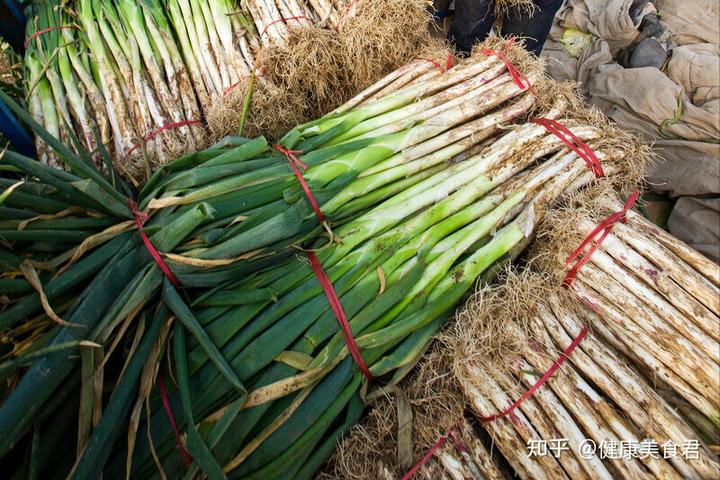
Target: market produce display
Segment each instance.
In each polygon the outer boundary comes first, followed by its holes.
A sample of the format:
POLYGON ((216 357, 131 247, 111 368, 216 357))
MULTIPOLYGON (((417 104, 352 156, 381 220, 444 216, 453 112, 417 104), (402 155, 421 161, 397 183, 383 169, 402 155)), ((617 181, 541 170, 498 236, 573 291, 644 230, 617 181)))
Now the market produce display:
MULTIPOLYGON (((177 159, 155 174, 145 186, 135 206, 84 158, 78 158, 39 127, 38 131, 77 174, 64 173, 14 154, 6 158, 8 163, 73 196, 76 208, 91 205, 97 212, 116 219, 116 224, 78 245, 44 303, 34 294, 12 303, 2 314, 3 328, 13 328, 51 308, 46 305, 64 297, 68 304, 61 318, 76 328, 60 328, 48 333, 46 346, 14 364, 33 363, 2 405, 5 452, 31 428, 35 413, 48 410, 46 402, 59 401, 64 409, 74 402, 61 402, 57 389, 68 388, 79 373, 64 349, 77 349, 80 339, 104 346, 102 366, 83 354, 81 412, 78 471, 99 472, 118 436, 119 424, 110 412, 126 416, 141 372, 158 334, 161 339, 168 311, 155 308, 159 296, 192 332, 214 365, 238 391, 243 389, 240 378, 170 283, 194 288, 220 285, 271 264, 284 271, 276 257, 289 254, 293 242, 314 237, 324 230, 318 218, 340 238, 348 237, 340 257, 351 255, 363 240, 386 231, 408 216, 433 203, 454 181, 458 189, 472 178, 448 162, 498 130, 500 125, 528 111, 534 98, 516 83, 499 57, 491 56, 470 60, 439 76, 415 82, 397 92, 358 107, 346 107, 326 117, 298 127, 286 135, 282 145, 271 148, 263 138, 251 140, 229 138, 221 145, 177 159), (101 398, 90 386, 116 351, 121 341, 134 335, 136 348, 131 349, 117 387, 89 439, 91 413, 101 398), (352 218, 395 194, 378 221, 352 218), (163 269, 156 260, 160 250, 171 273, 163 286, 163 269), (402 199, 415 197, 415 192, 425 192, 415 204, 404 205, 402 199), (144 224, 145 238, 130 231, 144 224), (92 276, 75 274, 93 267, 92 276), (44 372, 40 383, 32 369, 44 372), (363 227, 352 236, 352 228, 363 227), (516 101, 497 107, 515 97, 516 101)), ((483 235, 509 221, 505 234, 487 247, 498 258, 525 238, 524 222, 503 217, 511 206, 523 205, 548 176, 574 163, 572 156, 559 156, 538 171, 537 181, 484 202, 459 218, 492 212, 486 209, 505 199, 493 216, 482 220, 475 235, 483 235)), ((465 164, 476 172, 483 188, 467 187, 473 192, 453 208, 465 207, 477 196, 510 179, 533 160, 563 146, 558 139, 539 143, 547 148, 512 163, 512 136, 490 151, 493 155, 470 157, 465 164)), ((441 272, 453 267, 457 256, 473 244, 459 245, 454 257, 441 257, 441 272)), ((542 127, 532 126, 526 141, 539 140, 547 134, 542 127)), ((576 132, 589 139, 599 134, 593 127, 576 132)), ((481 263, 468 273, 473 278, 489 265, 481 263)), ((537 69, 527 73, 527 82, 539 80, 537 69)), ((562 180, 568 180, 585 170, 574 168, 562 180)), ((32 246, 15 252, 20 255, 36 254, 32 246)), ((539 206, 549 200, 540 195, 539 206)), ((329 258, 330 249, 319 257, 329 258)))
MULTIPOLYGON (((578 97, 586 88, 549 79, 545 63, 524 50, 522 40, 491 36, 461 58, 428 26, 433 13, 425 0, 42 0, 24 3, 12 18, 24 27, 26 41, 11 39, 18 56, 0 44, 0 117, 35 135, 25 137, 0 147, 0 469, 9 478, 242 478, 246 479, 373 478, 633 478, 711 479, 720 476, 720 267, 646 219, 641 190, 653 150, 578 97)), ((635 38, 632 20, 606 46, 632 64, 642 60, 654 37, 685 39, 694 29, 664 34, 646 1, 615 0, 608 6, 642 20, 643 39, 635 38)), ((561 18, 592 19, 601 39, 602 13, 582 10, 589 0, 571 0, 560 11, 561 18)), ((531 0, 496 0, 495 10, 536 8, 531 0)), ((566 46, 589 52, 582 33, 568 28, 566 46)), ((680 113, 661 130, 682 129, 680 113)))
MULTIPOLYGON (((536 478, 543 475, 562 478, 715 478, 720 468, 716 455, 703 444, 699 437, 682 418, 654 389, 652 384, 633 369, 636 362, 629 362, 602 337, 595 334, 597 322, 590 320, 585 311, 569 306, 561 293, 546 296, 536 304, 526 298, 521 299, 522 305, 510 310, 515 315, 519 309, 529 308, 532 312, 524 331, 516 326, 517 341, 524 344, 517 353, 505 355, 505 362, 457 362, 461 385, 473 408, 516 472, 525 478, 536 478), (609 442, 655 442, 661 455, 621 457, 609 452, 581 450, 588 437, 601 447, 609 442), (529 445, 533 438, 550 441, 555 438, 567 439, 568 450, 559 456, 532 456, 516 445, 529 445), (700 443, 697 459, 665 454, 670 445, 684 446, 693 441, 700 443), (542 373, 548 371, 563 357, 568 358, 544 385, 528 398, 522 395, 537 383, 542 373), (500 412, 505 412, 518 399, 524 399, 513 412, 514 418, 493 418, 500 412)), ((543 292, 541 285, 547 282, 547 277, 514 279, 535 295, 543 292)), ((492 306, 486 302, 483 308, 492 313, 492 306)), ((509 283, 507 288, 518 288, 518 284, 509 283)), ((489 315, 484 323, 491 324, 489 315)))

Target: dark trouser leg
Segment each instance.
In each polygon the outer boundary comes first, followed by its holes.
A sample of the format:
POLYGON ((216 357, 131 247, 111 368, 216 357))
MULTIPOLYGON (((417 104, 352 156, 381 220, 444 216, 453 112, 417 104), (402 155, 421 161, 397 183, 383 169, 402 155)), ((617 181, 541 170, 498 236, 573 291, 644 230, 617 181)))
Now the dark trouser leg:
POLYGON ((455 11, 452 23, 448 33, 448 39, 457 49, 461 53, 469 54, 475 44, 482 41, 487 38, 495 18, 493 12, 494 0, 455 0, 455 11))
POLYGON ((537 6, 531 15, 519 8, 511 8, 503 22, 502 35, 506 37, 512 36, 524 38, 526 49, 537 56, 540 55, 546 39, 551 29, 555 14, 562 4, 563 0, 543 0, 535 2, 537 6))

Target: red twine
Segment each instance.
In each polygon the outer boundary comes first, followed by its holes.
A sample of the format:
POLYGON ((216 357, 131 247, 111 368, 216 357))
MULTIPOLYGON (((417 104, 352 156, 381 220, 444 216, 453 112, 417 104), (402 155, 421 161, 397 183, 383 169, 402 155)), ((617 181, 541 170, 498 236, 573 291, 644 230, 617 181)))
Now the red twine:
POLYGON ((421 60, 426 61, 432 64, 433 66, 441 71, 441 73, 445 73, 454 66, 455 59, 453 55, 449 53, 446 61, 444 66, 437 61, 433 59, 429 58, 421 58, 421 60))
POLYGON ((411 469, 404 474, 401 480, 408 480, 413 477, 432 456, 441 448, 442 448, 450 437, 457 449, 461 452, 465 452, 466 449, 463 443, 455 437, 453 429, 445 435, 439 438, 438 440, 411 469))
MULTIPOLYGON (((165 131, 173 129, 191 125, 200 124, 200 120, 185 120, 183 121, 170 123, 163 126, 157 130, 150 133, 144 137, 144 141, 147 142, 154 139, 160 134, 165 131)), ((136 144, 126 151, 126 155, 128 155, 137 149, 140 148, 140 144, 136 144)))
MULTIPOLYGON (((228 87, 223 91, 222 96, 223 97, 227 96, 227 95, 239 85, 242 83, 242 80, 239 80, 228 87)), ((263 77, 263 71, 262 67, 254 66, 253 68, 256 70, 254 74, 256 78, 257 77, 263 77)), ((245 78, 249 78, 251 76, 249 75, 244 75, 241 77, 245 78)))
POLYGON ((630 197, 620 211, 614 213, 598 225, 591 232, 568 258, 566 261, 566 265, 578 258, 584 249, 592 242, 588 251, 581 257, 578 260, 568 272, 563 282, 566 287, 569 287, 575 279, 580 268, 590 260, 590 258, 611 231, 616 222, 626 223, 626 214, 637 200, 639 196, 639 192, 635 191, 630 197), (594 239, 601 232, 600 238, 594 239))
POLYGON ((166 413, 169 422, 174 432, 176 442, 181 453, 183 462, 186 466, 190 466, 192 462, 192 458, 183 443, 173 413, 163 379, 162 374, 158 373, 157 381, 164 409, 166 413))
POLYGON ((480 417, 479 420, 484 423, 496 420, 510 414, 521 405, 520 404, 530 397, 552 376, 569 357, 575 349, 582 341, 586 337, 589 332, 588 328, 584 327, 577 336, 554 363, 548 371, 544 373, 540 379, 516 401, 509 407, 502 412, 485 417, 480 417))
POLYGON ((507 43, 507 44, 503 50, 499 52, 491 49, 483 49, 480 53, 487 56, 496 56, 505 64, 507 69, 513 80, 520 89, 523 90, 527 89, 534 93, 533 88, 529 80, 509 61, 505 55, 514 44, 515 40, 514 38, 510 38, 507 43))
POLYGON ((298 154, 302 154, 303 152, 299 150, 291 150, 285 149, 282 145, 276 144, 272 146, 272 148, 285 156, 288 160, 294 173, 301 185, 320 223, 325 223, 325 217, 315 199, 300 169, 304 170, 309 167, 305 164, 294 155, 298 154))
POLYGON ((179 286, 179 282, 163 259, 161 255, 152 243, 144 231, 143 226, 149 217, 148 214, 139 210, 137 205, 134 200, 128 198, 128 203, 133 215, 140 235, 146 248, 157 265, 174 286, 179 286))
POLYGON ((263 30, 260 34, 260 37, 262 37, 266 34, 269 27, 282 22, 286 23, 292 20, 296 21, 305 20, 311 23, 313 22, 310 19, 304 16, 292 16, 294 17, 281 18, 277 20, 271 22, 265 26, 263 30))
POLYGON ((78 29, 78 27, 73 25, 66 25, 64 26, 58 26, 50 27, 37 31, 27 38, 25 44, 25 48, 27 48, 31 41, 44 34, 53 31, 68 29, 78 29))
POLYGON ((314 252, 310 251, 307 254, 310 261, 310 265, 322 287, 332 310, 336 317, 340 326, 347 346, 351 356, 359 368, 362 373, 369 381, 373 381, 374 377, 367 366, 355 341, 348 321, 339 299, 330 279, 327 275, 314 252))
POLYGON ((586 163, 597 179, 605 176, 604 170, 600 161, 592 150, 566 127, 560 123, 554 120, 546 118, 535 118, 531 122, 542 126, 556 136, 571 150, 577 153, 586 163))

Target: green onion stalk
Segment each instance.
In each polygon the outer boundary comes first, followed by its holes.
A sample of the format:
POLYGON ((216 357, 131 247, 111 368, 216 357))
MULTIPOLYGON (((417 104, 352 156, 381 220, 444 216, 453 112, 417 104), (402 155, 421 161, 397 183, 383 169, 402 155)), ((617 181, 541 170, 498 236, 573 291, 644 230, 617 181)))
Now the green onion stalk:
MULTIPOLYGON (((101 156, 97 151, 98 137, 126 178, 130 179, 139 187, 158 163, 164 163, 189 151, 195 151, 207 145, 207 134, 202 126, 203 114, 198 100, 203 92, 196 94, 193 80, 194 70, 186 66, 169 14, 159 0, 128 1, 68 2, 57 0, 45 0, 29 6, 28 38, 38 31, 43 32, 32 39, 26 53, 28 68, 27 94, 32 113, 49 131, 68 144, 81 144, 84 149, 94 153, 93 159, 99 163, 101 156)), ((54 154, 39 141, 41 158, 54 154)), ((229 28, 224 24, 223 36, 227 41, 229 28)), ((57 167, 63 163, 57 159, 52 159, 57 167)), ((219 16, 227 10, 217 10, 219 16)))
MULTIPOLYGON (((24 302, 35 314, 29 314, 23 322, 1 328, 4 341, 0 349, 1 378, 7 394, 19 377, 17 366, 26 364, 39 352, 47 352, 66 344, 52 342, 60 325, 68 325, 64 320, 77 294, 78 289, 84 288, 103 268, 108 260, 114 255, 113 248, 119 248, 128 238, 130 232, 111 241, 109 247, 90 258, 82 260, 69 270, 62 269, 83 244, 91 245, 104 243, 103 232, 113 228, 127 231, 131 226, 130 222, 118 225, 118 219, 130 215, 127 207, 113 200, 110 192, 116 192, 111 183, 122 189, 119 179, 104 180, 99 174, 94 177, 108 189, 101 192, 100 183, 92 183, 81 175, 92 177, 94 165, 88 155, 71 163, 78 174, 56 169, 7 149, 2 155, 3 165, 28 175, 24 179, 0 177, 0 236, 2 243, 0 250, 0 295, 5 299, 3 311, 11 310, 24 302), (53 300, 43 302, 43 297, 53 300)), ((56 148, 68 155, 75 154, 48 133, 42 139, 49 147, 56 148)), ((70 344, 76 349, 80 343, 75 341, 70 344)))
POLYGON ((127 87, 120 74, 113 53, 103 37, 100 27, 96 21, 96 14, 93 9, 93 3, 86 0, 81 0, 78 5, 78 21, 87 39, 87 48, 93 68, 98 72, 94 75, 105 98, 105 108, 111 128, 113 140, 113 156, 117 157, 121 152, 124 156, 129 152, 133 153, 128 163, 132 163, 139 155, 131 151, 139 137, 135 127, 144 125, 136 123, 132 116, 132 108, 128 106, 124 91, 127 87))
MULTIPOLYGON (((176 449, 176 441, 158 398, 152 398, 151 437, 165 473, 173 477, 192 478, 200 468, 209 476, 220 471, 229 478, 311 478, 339 437, 361 414, 362 375, 349 357, 345 341, 317 278, 306 262, 290 259, 240 282, 210 290, 192 299, 191 310, 175 305, 167 288, 163 291, 176 318, 176 343, 191 320, 200 324, 248 390, 238 391, 208 358, 199 339, 174 344, 178 388, 169 398, 174 411, 195 419, 192 426, 180 420, 180 428, 195 429, 196 424, 205 434, 204 445, 187 443, 196 464, 185 470, 176 449)), ((375 377, 388 376, 401 367, 411 364, 478 278, 491 276, 498 266, 517 256, 526 246, 551 202, 581 178, 588 180, 585 163, 556 139, 534 126, 522 126, 500 138, 485 152, 428 178, 337 229, 342 243, 330 244, 320 241, 313 246, 337 292, 362 355, 375 377)), ((152 476, 157 468, 146 439, 139 440, 133 453, 121 448, 106 470, 122 475, 123 465, 133 464, 132 477, 152 476)), ((590 127, 578 127, 573 131, 581 137, 596 138, 601 133, 590 127)), ((79 464, 91 464, 93 459, 80 458, 79 464)))
POLYGON ((314 25, 320 23, 335 28, 338 18, 338 11, 333 2, 329 0, 311 0, 306 2, 297 0, 247 0, 246 5, 259 32, 265 32, 260 39, 263 44, 267 46, 284 43, 288 39, 291 29, 298 26, 314 25))
MULTIPOLYGON (((31 39, 27 46, 24 61, 26 69, 26 90, 28 98, 28 104, 35 117, 41 121, 43 126, 57 138, 61 138, 62 122, 62 114, 60 110, 60 104, 56 102, 57 84, 54 90, 47 72, 56 65, 53 46, 57 43, 54 37, 58 34, 53 32, 33 37, 36 32, 50 28, 53 21, 53 13, 46 3, 32 4, 29 14, 31 18, 26 27, 26 36, 31 39)), ((38 158, 45 163, 58 166, 59 162, 52 151, 39 139, 37 142, 38 158)))
MULTIPOLYGON (((499 62, 469 60, 447 76, 413 86, 372 103, 300 126, 285 137, 284 147, 304 151, 298 157, 308 167, 302 174, 327 218, 327 228, 336 229, 384 200, 438 179, 452 169, 456 159, 528 111, 534 101, 529 92, 502 87, 508 82, 490 82, 510 75, 493 68, 499 62), (332 145, 334 138, 365 122, 371 122, 374 130, 382 129, 382 122, 373 122, 373 118, 416 103, 417 113, 439 106, 422 103, 424 98, 443 98, 444 91, 471 81, 473 87, 465 95, 468 105, 441 111, 430 120, 407 122, 402 129, 374 137, 367 134, 332 145), (487 82, 474 80, 486 74, 487 82), (343 202, 332 199, 341 194, 343 202)), ((208 149, 181 157, 156 172, 137 197, 138 207, 151 215, 143 227, 153 245, 163 255, 184 290, 205 289, 247 277, 296 252, 292 244, 308 244, 324 232, 286 157, 271 148, 264 138, 250 139, 229 137, 208 149)), ((139 317, 152 314, 158 301, 170 302, 163 286, 163 276, 138 234, 128 204, 127 190, 112 173, 99 173, 88 152, 73 153, 21 110, 10 98, 0 92, 2 98, 63 160, 71 172, 42 169, 16 154, 5 156, 5 162, 29 175, 37 177, 91 209, 113 216, 117 221, 90 241, 78 233, 67 240, 81 243, 43 286, 44 302, 37 293, 24 295, 0 314, 0 330, 10 330, 46 312, 46 305, 66 304, 61 321, 69 323, 52 329, 47 347, 86 341, 101 345, 107 358, 136 326, 139 317)), ((35 359, 0 408, 0 427, 5 433, 0 440, 0 455, 5 455, 32 427, 37 412, 45 410, 58 389, 78 373, 78 356, 50 349, 45 357, 35 359)), ((230 378, 235 375, 201 326, 191 322, 194 340, 200 338, 210 360, 230 378)), ((88 392, 105 367, 88 360, 93 375, 82 375, 83 392, 88 392)), ((122 85, 123 76, 114 76, 114 61, 102 41, 106 69, 98 72, 122 85)), ((88 19, 90 42, 101 34, 96 22, 88 19)), ((87 406, 91 395, 83 394, 83 405, 87 406)))
POLYGON ((187 67, 200 104, 204 112, 208 112, 217 100, 251 73, 254 63, 254 51, 258 49, 257 34, 252 23, 233 0, 164 0, 163 7, 166 11, 187 67))

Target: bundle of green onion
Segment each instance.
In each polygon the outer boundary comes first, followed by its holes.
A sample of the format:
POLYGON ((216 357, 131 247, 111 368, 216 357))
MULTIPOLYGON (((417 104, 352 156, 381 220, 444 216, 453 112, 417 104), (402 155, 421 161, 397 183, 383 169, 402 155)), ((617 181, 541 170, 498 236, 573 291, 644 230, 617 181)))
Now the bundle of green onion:
MULTIPOLYGON (((469 61, 444 74, 413 83, 396 93, 356 108, 348 108, 292 130, 283 141, 284 147, 306 152, 297 156, 308 167, 302 175, 333 229, 361 212, 449 167, 451 160, 500 130, 500 126, 530 109, 534 98, 514 84, 502 61, 492 57, 469 61)), ((158 171, 142 191, 137 202, 151 214, 144 229, 184 287, 207 287, 235 281, 293 251, 291 243, 316 236, 323 231, 286 157, 269 147, 263 137, 253 140, 229 138, 207 150, 182 157, 158 171)), ((80 375, 75 358, 79 341, 89 341, 107 348, 82 357, 83 371, 102 371, 121 341, 133 332, 143 339, 137 319, 154 313, 163 275, 134 230, 135 225, 125 192, 115 188, 110 180, 95 169, 90 154, 83 149, 76 155, 21 111, 10 98, 1 96, 49 144, 73 172, 64 173, 14 154, 5 157, 7 163, 77 199, 79 206, 87 205, 116 219, 115 224, 77 246, 64 268, 42 287, 48 304, 69 301, 62 320, 74 324, 71 328, 55 328, 45 349, 19 362, 33 363, 0 409, 0 422, 5 432, 0 449, 4 454, 32 428, 36 413, 61 397, 58 393, 80 375), (94 359, 105 358, 101 368, 94 359), (35 372, 42 372, 42 382, 35 372)), ((34 294, 15 299, 0 316, 0 329, 9 330, 50 309, 34 294)), ((205 342, 210 355, 220 367, 224 362, 211 342, 205 342)), ((84 393, 102 374, 94 373, 82 381, 84 393)), ((82 396, 83 412, 91 395, 82 396)))
POLYGON ((247 0, 244 4, 250 13, 258 32, 262 34, 259 38, 264 45, 270 45, 285 42, 289 34, 289 28, 304 24, 309 25, 320 24, 329 26, 333 28, 337 27, 341 18, 340 11, 348 10, 350 2, 331 0, 309 0, 305 2, 298 0, 247 0))
MULTIPOLYGON (((109 151, 118 171, 139 188, 156 167, 186 153, 207 147, 206 117, 233 88, 244 83, 254 70, 254 58, 261 46, 260 39, 277 41, 278 29, 285 28, 282 18, 306 18, 311 25, 328 16, 314 13, 319 8, 337 13, 337 9, 327 0, 313 0, 312 6, 298 1, 284 1, 270 13, 263 2, 249 2, 245 6, 256 16, 255 20, 234 0, 44 0, 30 3, 27 11, 26 92, 29 109, 37 121, 52 134, 77 151, 81 148, 93 153, 98 167, 102 157, 96 153, 100 143, 109 151), (255 23, 263 26, 261 31, 255 30, 255 23)), ((64 162, 38 138, 38 158, 60 169, 64 162)), ((253 79, 271 92, 277 88, 261 78, 253 79)))
MULTIPOLYGON (((160 398, 150 398, 150 432, 154 451, 168 476, 192 475, 198 468, 235 478, 309 478, 328 456, 342 433, 360 417, 363 376, 350 357, 346 341, 313 270, 305 262, 292 259, 245 280, 193 297, 192 312, 172 310, 184 324, 183 315, 193 315, 249 392, 239 389, 213 363, 200 342, 186 342, 177 322, 173 350, 178 390, 169 398, 179 426, 188 430, 188 450, 198 464, 186 471, 176 448, 176 440, 160 398), (204 433, 203 446, 190 438, 198 438, 195 428, 204 433)), ((566 189, 591 179, 583 162, 573 153, 564 152, 561 141, 537 126, 523 126, 511 131, 481 153, 435 174, 336 230, 342 244, 315 244, 319 260, 335 287, 365 361, 374 377, 386 376, 413 363, 462 297, 480 277, 489 276, 523 249, 549 204, 566 189), (540 166, 528 167, 540 159, 540 166)), ((122 471, 122 465, 132 465, 131 476, 150 477, 157 469, 148 440, 139 437, 133 452, 120 448, 107 471, 122 471)), ((573 131, 583 139, 601 135, 596 129, 579 127, 573 131)), ((97 436, 98 446, 107 442, 104 431, 97 436)), ((93 473, 87 459, 79 463, 93 473)))
MULTIPOLYGON (((542 126, 530 123, 510 130, 506 124, 530 111, 537 98, 517 85, 500 58, 476 56, 443 73, 417 77, 407 83, 403 74, 391 75, 334 113, 291 130, 276 147, 262 139, 228 138, 209 149, 181 157, 156 172, 137 197, 138 209, 95 168, 88 153, 73 154, 2 96, 53 147, 74 173, 64 173, 12 154, 6 162, 117 219, 116 224, 77 246, 64 270, 43 286, 46 303, 33 294, 15 300, 0 316, 0 330, 15 328, 63 298, 69 301, 63 320, 74 325, 54 327, 45 346, 5 367, 12 372, 20 365, 31 364, 0 407, 0 457, 23 449, 31 436, 31 455, 18 471, 89 477, 103 475, 152 475, 157 464, 174 477, 183 473, 174 432, 165 415, 174 410, 173 422, 187 433, 187 446, 197 466, 209 476, 308 477, 329 453, 338 435, 355 421, 363 408, 358 394, 362 376, 353 365, 319 284, 306 264, 294 260, 295 245, 311 247, 337 290, 365 362, 376 377, 410 364, 473 282, 522 250, 548 205, 564 191, 594 179, 582 160, 542 126), (164 275, 134 227, 144 221, 143 230, 179 281, 180 291, 164 275), (154 391, 155 378, 165 392, 161 364, 168 344, 175 353, 168 398, 154 391), (403 81, 407 85, 388 95, 378 94, 388 85, 403 81), (322 225, 300 178, 325 217, 322 225), (151 439, 138 434, 141 422, 147 422, 151 439), (64 423, 50 425, 59 415, 64 423)), ((596 146, 608 175, 624 169, 623 138, 599 141, 608 132, 581 120, 564 122, 576 137, 596 146)), ((560 95, 546 116, 559 119, 568 105, 565 96, 560 95)), ((525 76, 539 89, 540 70, 529 63, 525 76)))

